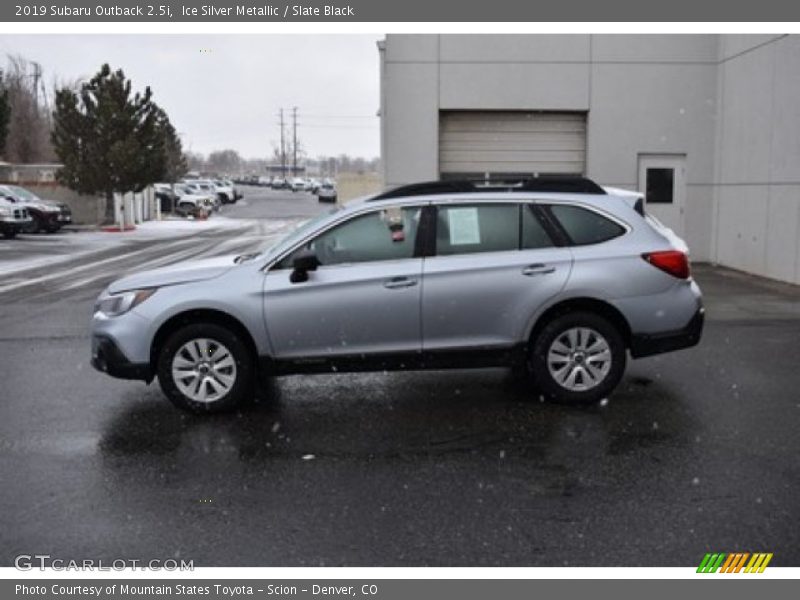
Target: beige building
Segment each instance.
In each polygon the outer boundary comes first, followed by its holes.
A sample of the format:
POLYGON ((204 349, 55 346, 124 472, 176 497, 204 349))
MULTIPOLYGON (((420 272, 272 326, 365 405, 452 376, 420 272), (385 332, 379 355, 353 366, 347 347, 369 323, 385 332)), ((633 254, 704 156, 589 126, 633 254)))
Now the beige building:
POLYGON ((437 178, 560 173, 584 174, 602 184, 647 191, 649 209, 688 240, 694 260, 707 260, 785 281, 800 282, 800 36, 769 35, 389 35, 379 46, 381 65, 381 141, 384 182, 389 186, 437 178))

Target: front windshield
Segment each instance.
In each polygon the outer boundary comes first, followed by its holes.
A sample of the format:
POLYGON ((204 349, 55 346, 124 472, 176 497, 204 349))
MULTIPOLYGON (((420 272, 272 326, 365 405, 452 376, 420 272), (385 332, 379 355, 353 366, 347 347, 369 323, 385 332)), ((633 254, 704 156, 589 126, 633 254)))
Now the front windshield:
POLYGON ((10 185, 8 188, 16 197, 25 202, 38 202, 40 201, 39 197, 24 188, 18 186, 10 185))

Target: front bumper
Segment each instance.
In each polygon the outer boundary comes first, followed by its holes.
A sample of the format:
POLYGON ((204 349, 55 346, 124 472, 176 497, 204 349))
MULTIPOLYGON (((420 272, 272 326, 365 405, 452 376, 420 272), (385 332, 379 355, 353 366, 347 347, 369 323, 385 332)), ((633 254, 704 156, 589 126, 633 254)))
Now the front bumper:
POLYGON ((149 363, 133 363, 128 359, 111 338, 96 334, 92 339, 92 352, 91 363, 94 368, 113 377, 122 379, 143 380, 149 382, 153 379, 153 372, 149 363))
POLYGON ((21 233, 32 223, 32 219, 28 218, 27 220, 20 219, 10 220, 0 220, 0 233, 21 233))
POLYGON ((704 322, 705 309, 701 306, 686 326, 679 330, 654 334, 635 334, 631 336, 630 353, 633 358, 640 358, 687 348, 697 345, 701 339, 704 322))

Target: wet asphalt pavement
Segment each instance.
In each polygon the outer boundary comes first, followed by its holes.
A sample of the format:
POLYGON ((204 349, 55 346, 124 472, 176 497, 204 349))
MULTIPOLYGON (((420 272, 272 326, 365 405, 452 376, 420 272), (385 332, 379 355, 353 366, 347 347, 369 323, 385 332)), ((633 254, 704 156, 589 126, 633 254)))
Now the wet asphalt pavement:
MULTIPOLYGON (((581 409, 544 403, 503 370, 321 375, 283 378, 271 383, 267 400, 242 413, 206 418, 181 413, 164 400, 157 386, 114 380, 90 369, 87 327, 92 301, 113 273, 72 289, 60 279, 0 296, 0 565, 9 566, 17 554, 46 554, 65 559, 184 558, 198 566, 343 565, 357 566, 494 565, 690 566, 698 563, 705 552, 774 552, 773 566, 800 566, 800 373, 797 346, 800 335, 800 289, 701 265, 695 270, 709 309, 704 338, 698 348, 629 363, 622 385, 603 406, 581 409)), ((313 198, 251 190, 246 205, 229 209, 229 216, 295 218, 319 211, 313 198)), ((243 236, 241 246, 260 244, 258 228, 243 236)), ((196 242, 212 250, 217 238, 210 235, 196 242)))

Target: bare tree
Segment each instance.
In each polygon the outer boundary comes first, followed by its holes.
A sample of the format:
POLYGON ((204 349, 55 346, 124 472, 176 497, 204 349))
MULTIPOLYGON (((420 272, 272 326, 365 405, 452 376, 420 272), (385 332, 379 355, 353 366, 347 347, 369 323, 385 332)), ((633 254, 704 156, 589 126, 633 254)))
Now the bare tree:
POLYGON ((202 172, 206 170, 207 164, 205 156, 201 153, 189 151, 185 151, 184 154, 189 171, 198 172, 202 172))
POLYGON ((206 162, 206 169, 220 175, 229 175, 240 171, 242 163, 242 158, 235 150, 229 149, 215 151, 210 153, 206 162))
POLYGON ((4 77, 10 111, 5 149, 5 158, 11 162, 26 163, 49 162, 55 160, 55 155, 50 139, 50 134, 52 123, 41 66, 20 56, 8 56, 8 68, 4 77))

